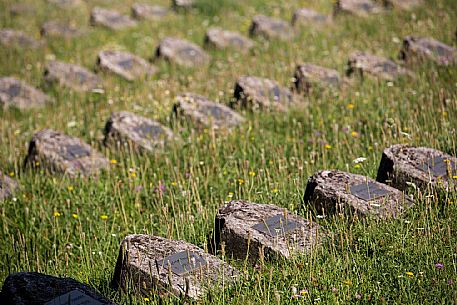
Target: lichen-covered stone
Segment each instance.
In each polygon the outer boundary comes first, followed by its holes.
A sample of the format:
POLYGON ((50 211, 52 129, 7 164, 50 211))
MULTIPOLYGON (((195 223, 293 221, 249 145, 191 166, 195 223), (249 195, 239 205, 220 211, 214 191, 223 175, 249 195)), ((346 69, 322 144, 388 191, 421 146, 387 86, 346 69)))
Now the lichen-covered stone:
POLYGON ((316 86, 322 88, 328 87, 335 88, 339 86, 341 81, 339 73, 336 70, 322 67, 312 64, 305 63, 307 64, 298 65, 295 70, 294 79, 295 87, 299 92, 303 92, 308 93, 316 86))
POLYGON ((418 6, 423 4, 423 1, 421 0, 382 0, 383 4, 387 7, 390 8, 407 9, 405 10, 411 9, 418 6))
POLYGON ((287 22, 280 19, 270 17, 262 15, 257 15, 253 17, 251 26, 249 31, 251 36, 259 36, 263 37, 267 39, 273 39, 288 40, 292 39, 294 35, 294 31, 292 27, 287 22))
POLYGON ((8 47, 13 47, 26 48, 35 49, 39 48, 42 44, 41 42, 29 36, 23 32, 18 30, 10 29, 4 28, 6 29, 0 29, 0 42, 3 46, 8 47))
POLYGON ((169 10, 165 7, 157 5, 153 5, 141 3, 134 3, 132 6, 132 14, 134 18, 142 20, 155 20, 164 17, 169 14, 169 10))
POLYGON ((13 193, 19 186, 16 180, 14 180, 11 178, 5 175, 0 170, 0 201, 10 197, 13 193))
POLYGON ((51 98, 42 92, 35 88, 27 84, 23 81, 12 77, 2 77, 0 80, 0 105, 4 107, 15 107, 19 109, 25 109, 43 107, 47 103, 51 101, 51 98))
POLYGON ((69 24, 57 21, 47 21, 42 25, 41 30, 40 32, 42 36, 51 37, 56 37, 68 39, 78 37, 82 35, 83 31, 77 28, 76 26, 69 24))
POLYGON ((130 113, 130 112, 123 111, 121 112, 116 112, 111 115, 105 127, 105 144, 120 147, 130 144, 133 149, 141 151, 152 151, 156 148, 164 147, 166 143, 173 141, 175 137, 172 131, 168 128, 153 120, 130 113))
POLYGON ((301 9, 296 10, 293 15, 292 22, 293 25, 301 25, 320 24, 325 23, 330 21, 330 18, 313 10, 305 8, 301 8, 301 9))
POLYGON ((393 61, 386 58, 366 53, 360 52, 355 52, 350 55, 348 62, 348 67, 346 73, 349 77, 355 74, 363 77, 367 74, 373 76, 386 80, 392 81, 397 79, 401 77, 409 76, 413 76, 412 72, 404 68, 393 61))
POLYGON ((401 191, 385 184, 380 183, 368 177, 334 170, 324 170, 316 173, 309 178, 304 197, 304 203, 313 207, 318 214, 331 215, 341 213, 351 217, 374 217, 383 219, 397 217, 408 208, 413 205, 413 201, 401 191))
POLYGON ((91 18, 90 16, 91 24, 94 25, 103 26, 110 29, 115 30, 119 30, 132 27, 137 25, 137 22, 133 19, 116 11, 99 7, 95 7, 91 12, 91 18))
POLYGON ((103 305, 117 305, 86 285, 79 282, 71 278, 61 278, 34 272, 21 272, 11 274, 7 277, 3 285, 0 295, 0 304, 5 305, 41 305, 68 304, 54 301, 57 297, 67 296, 67 302, 70 295, 70 301, 77 301, 73 298, 78 295, 80 302, 71 303, 72 304, 103 305), (83 303, 80 301, 85 301, 88 303, 83 303))
POLYGON ((113 286, 132 289, 138 293, 149 295, 152 291, 156 290, 164 294, 170 293, 178 296, 182 295, 194 299, 198 299, 204 295, 208 289, 228 286, 240 277, 240 273, 233 267, 216 257, 205 252, 198 247, 184 241, 167 239, 160 237, 148 235, 129 235, 122 241, 113 280, 113 286), (177 255, 181 256, 180 260, 176 259, 177 255))
POLYGON ((228 31, 218 28, 210 28, 207 32, 205 38, 205 43, 210 46, 220 49, 225 49, 229 48, 238 50, 243 51, 247 51, 253 47, 254 45, 253 41, 237 32, 228 31))
POLYGON ((26 162, 31 168, 41 167, 45 168, 53 172, 57 172, 66 174, 70 176, 91 176, 97 174, 100 170, 109 168, 109 161, 102 155, 93 149, 87 144, 78 138, 73 137, 48 129, 44 129, 34 135, 29 145, 28 154, 26 162))
POLYGON ((294 98, 292 93, 288 88, 280 86, 276 81, 264 78, 249 76, 241 76, 235 84, 234 97, 238 106, 245 107, 252 109, 275 110, 284 110, 294 102, 294 98))
POLYGON ((101 78, 96 75, 85 68, 78 65, 71 64, 59 61, 52 61, 47 63, 44 74, 44 78, 47 82, 59 84, 59 85, 70 88, 74 90, 83 92, 86 91, 91 91, 100 88, 102 82, 101 78))
POLYGON ((158 69, 142 58, 128 52, 120 51, 108 50, 104 50, 106 51, 101 51, 98 55, 97 63, 98 67, 102 70, 111 72, 121 77, 131 81, 153 75, 153 74, 157 73, 158 69))
POLYGON ((436 64, 445 66, 450 65, 457 65, 457 49, 443 43, 432 38, 422 37, 415 37, 409 36, 404 39, 402 48, 400 52, 400 58, 405 61, 409 63, 413 63, 424 60, 430 60, 436 63, 436 64))
POLYGON ((174 113, 179 117, 183 117, 194 123, 200 128, 224 129, 228 130, 239 125, 244 122, 244 118, 236 112, 224 105, 213 102, 202 96, 191 93, 186 93, 181 95, 177 96, 175 105, 174 106, 174 113))
POLYGON ((271 204, 260 204, 243 201, 231 201, 220 208, 216 216, 215 223, 214 238, 217 245, 224 244, 227 255, 242 260, 247 259, 254 264, 259 258, 289 258, 297 254, 306 253, 321 242, 322 234, 318 225, 297 215, 292 214, 285 209, 271 204))
POLYGON ((210 57, 205 51, 195 44, 185 40, 169 37, 167 37, 161 41, 156 51, 156 57, 163 58, 178 65, 189 67, 198 67, 209 63, 210 57))
POLYGON ((415 147, 398 144, 384 149, 377 176, 377 181, 388 184, 401 190, 406 190, 410 182, 415 184, 420 189, 427 190, 428 186, 437 187, 444 189, 455 189, 457 185, 457 179, 452 178, 457 175, 457 158, 435 149, 423 147, 415 147))
POLYGON ((377 4, 371 0, 338 0, 335 5, 334 12, 335 15, 341 13, 345 13, 352 14, 358 16, 367 16, 373 14, 379 13, 382 11, 382 7, 377 4))

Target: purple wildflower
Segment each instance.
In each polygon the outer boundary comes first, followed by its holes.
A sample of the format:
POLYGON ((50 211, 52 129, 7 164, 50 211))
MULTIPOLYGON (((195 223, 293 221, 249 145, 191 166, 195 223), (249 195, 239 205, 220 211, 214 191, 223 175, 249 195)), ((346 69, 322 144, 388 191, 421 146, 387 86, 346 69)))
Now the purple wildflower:
POLYGON ((451 279, 450 278, 447 282, 448 285, 450 286, 454 284, 454 281, 451 279))
POLYGON ((435 268, 440 270, 441 269, 445 266, 444 265, 440 263, 437 263, 433 266, 435 266, 435 268))

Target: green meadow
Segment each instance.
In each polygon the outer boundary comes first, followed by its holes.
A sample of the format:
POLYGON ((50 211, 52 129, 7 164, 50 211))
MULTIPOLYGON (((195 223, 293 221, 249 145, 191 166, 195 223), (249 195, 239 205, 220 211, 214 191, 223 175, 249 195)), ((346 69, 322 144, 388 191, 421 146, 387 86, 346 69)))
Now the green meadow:
MULTIPOLYGON (((316 90, 287 112, 238 110, 247 121, 231 133, 197 129, 190 123, 177 122, 171 114, 175 96, 186 91, 201 94, 219 103, 230 104, 238 76, 250 75, 276 79, 282 86, 291 87, 296 64, 308 62, 335 69, 344 74, 349 55, 357 49, 397 60, 404 36, 430 36, 456 48, 457 0, 431 0, 411 10, 392 10, 368 17, 338 16, 331 24, 296 27, 296 36, 290 41, 255 39, 255 47, 248 53, 205 48, 211 57, 210 65, 193 68, 184 68, 154 57, 157 45, 164 37, 171 36, 186 39, 202 46, 207 29, 213 26, 248 34, 252 17, 259 13, 290 21, 295 10, 304 7, 331 15, 333 8, 332 0, 198 0, 195 9, 173 13, 157 21, 141 21, 136 27, 119 31, 90 26, 89 17, 93 6, 108 7, 129 15, 133 0, 86 0, 78 8, 65 9, 41 0, 24 0, 32 11, 13 17, 8 10, 16 1, 0 0, 0 27, 19 29, 38 39, 41 25, 50 19, 70 22, 85 30, 83 37, 71 39, 46 38, 46 44, 36 50, 0 47, 0 76, 15 76, 53 96, 54 104, 35 110, 0 109, 0 170, 18 181, 21 186, 14 196, 0 203, 0 285, 11 272, 36 271, 57 276, 68 276, 87 284, 119 304, 178 304, 195 302, 172 296, 122 294, 109 288, 121 241, 128 234, 152 234, 172 239, 181 239, 207 250, 217 211, 225 202, 236 199, 275 204, 319 223, 326 234, 323 244, 308 253, 287 260, 270 260, 253 266, 218 253, 219 257, 241 270, 244 276, 237 284, 222 290, 212 290, 198 304, 457 304, 457 192, 409 189, 416 205, 399 218, 386 221, 374 219, 360 220, 336 216, 317 218, 303 200, 308 178, 318 170, 337 169, 375 178, 383 149, 397 143, 435 148, 457 156, 457 66, 441 67, 429 62, 408 66, 417 76, 388 82, 372 78, 354 78, 339 90, 316 90), (84 140, 110 160, 110 170, 94 178, 72 178, 40 169, 24 169, 24 161, 32 135, 43 128, 50 128, 84 140), (99 72, 104 82, 104 93, 80 93, 43 81, 45 62, 54 59, 77 64, 94 71, 98 52, 105 49, 126 50, 150 61, 159 68, 158 74, 139 81, 129 82, 109 73, 99 72), (103 145, 105 123, 112 112, 123 110, 154 119, 171 128, 182 140, 151 153, 140 154, 127 150, 120 151, 103 145), (361 164, 353 161, 362 157, 367 159, 361 164)), ((144 0, 141 2, 171 6, 169 0, 144 0)))

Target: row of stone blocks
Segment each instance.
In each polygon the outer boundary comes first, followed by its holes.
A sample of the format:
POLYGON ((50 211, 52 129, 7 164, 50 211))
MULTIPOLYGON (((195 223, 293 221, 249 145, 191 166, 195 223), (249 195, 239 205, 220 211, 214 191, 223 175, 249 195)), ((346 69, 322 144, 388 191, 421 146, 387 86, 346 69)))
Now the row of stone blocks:
MULTIPOLYGON (((338 171, 321 171, 310 177, 304 196, 304 203, 312 206, 315 212, 329 214, 341 213, 351 217, 376 217, 384 219, 396 217, 413 205, 413 201, 405 192, 380 182, 388 182, 404 190, 409 182, 414 181, 420 187, 427 187, 430 183, 435 186, 449 188, 456 187, 452 179, 457 178, 457 159, 438 151, 426 148, 412 148, 400 145, 395 145, 384 151, 377 180, 362 176, 338 171)), ((195 299, 202 297, 210 289, 226 287, 243 278, 239 271, 224 261, 185 241, 177 241, 149 235, 128 235, 121 244, 112 282, 112 286, 126 292, 148 296, 152 293, 169 294, 195 299)), ((223 256, 246 261, 254 264, 261 260, 276 258, 289 258, 294 255, 306 254, 321 244, 326 234, 311 218, 306 219, 277 206, 269 204, 259 204, 242 201, 231 201, 219 209, 216 216, 213 234, 213 250, 222 249, 223 256)), ((115 304, 86 286, 71 279, 62 279, 35 273, 17 273, 9 276, 5 281, 0 297, 1 304, 38 304, 54 305, 67 304, 64 300, 83 301, 94 305, 103 304, 115 304)))
MULTIPOLYGON (((319 90, 323 88, 337 88, 348 81, 342 79, 337 70, 306 63, 297 66, 294 75, 294 84, 291 90, 280 85, 274 80, 252 76, 242 76, 237 80, 234 91, 234 98, 239 102, 232 104, 254 109, 285 109, 299 101, 299 97, 294 95, 293 91, 307 94, 313 90, 319 90)), ((77 91, 89 91, 96 92, 102 90, 102 81, 99 76, 80 66, 59 61, 51 61, 46 66, 44 73, 45 80, 49 83, 55 83, 77 91)), ((414 73, 389 59, 362 52, 355 52, 349 57, 346 75, 374 76, 386 80, 392 80, 406 76, 414 77, 414 73)), ((131 81, 156 73, 157 68, 145 60, 131 53, 120 51, 100 51, 97 60, 97 70, 109 71, 131 81)), ((413 63, 426 58, 434 61, 439 64, 445 65, 457 63, 457 49, 430 38, 422 38, 406 37, 402 48, 399 57, 406 62, 413 63)), ((13 106, 20 109, 40 107, 53 100, 46 94, 20 80, 10 77, 2 77, 0 81, 0 104, 7 106, 13 106)), ((202 64, 207 56, 199 47, 189 42, 172 38, 165 38, 157 50, 157 55, 166 57, 185 65, 202 64), (191 57, 186 56, 191 53, 191 57)))

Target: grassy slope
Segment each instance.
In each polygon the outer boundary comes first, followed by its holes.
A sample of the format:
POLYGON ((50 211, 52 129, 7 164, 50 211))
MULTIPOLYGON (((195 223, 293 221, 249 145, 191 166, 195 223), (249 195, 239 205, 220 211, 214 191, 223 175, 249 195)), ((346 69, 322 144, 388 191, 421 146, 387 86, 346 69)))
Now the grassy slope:
MULTIPOLYGON (((319 93, 306 100, 305 106, 287 113, 245 114, 250 120, 232 135, 213 136, 210 132, 192 133, 190 128, 174 129, 186 139, 184 145, 146 156, 134 156, 104 149, 101 142, 104 123, 112 111, 127 110, 170 124, 168 119, 174 95, 184 91, 193 91, 224 103, 230 100, 237 76, 248 74, 273 78, 288 86, 296 63, 308 61, 335 68, 343 73, 348 54, 357 49, 395 58, 400 46, 397 40, 409 34, 432 36, 452 45, 457 17, 457 3, 452 0, 433 1, 411 12, 394 12, 364 19, 341 17, 333 24, 320 29, 304 28, 291 43, 258 41, 252 54, 243 55, 220 51, 209 51, 213 58, 211 66, 188 70, 157 61, 161 71, 158 76, 141 82, 129 83, 110 75, 105 75, 106 94, 79 95, 61 88, 46 87, 42 80, 43 67, 47 59, 56 58, 93 68, 98 50, 113 48, 129 50, 145 58, 151 58, 160 39, 168 35, 178 36, 201 44, 207 27, 213 25, 247 33, 251 17, 258 12, 290 20, 293 10, 304 5, 330 14, 331 1, 271 1, 249 0, 200 1, 210 8, 168 17, 158 22, 143 22, 136 28, 116 33, 99 28, 88 28, 88 18, 91 5, 110 6, 128 14, 131 1, 92 1, 81 9, 64 11, 43 1, 28 1, 35 9, 32 15, 12 18, 6 12, 12 0, 0 0, 0 26, 19 28, 37 37, 42 22, 48 19, 69 20, 90 30, 85 37, 69 41, 49 40, 48 47, 37 51, 0 49, 0 75, 15 75, 53 95, 58 103, 42 110, 28 112, 2 111, 0 115, 0 168, 14 175, 24 187, 15 199, 0 203, 0 283, 11 272, 29 270, 74 277, 93 286, 121 303, 136 302, 110 291, 108 285, 121 239, 128 233, 146 233, 187 240, 204 248, 218 207, 230 197, 277 204, 306 215, 300 204, 308 177, 318 169, 334 168, 375 177, 382 149, 390 144, 405 143, 435 147, 456 156, 457 101, 456 97, 457 69, 437 67, 427 63, 413 67, 418 76, 415 80, 400 81, 389 87, 386 83, 368 80, 336 93, 319 93), (69 180, 63 177, 24 172, 21 167, 31 135, 46 126, 84 139, 118 162, 111 172, 96 180, 69 180), (351 161, 358 157, 366 157, 367 161, 358 169, 351 161), (154 191, 161 184, 166 186, 166 193, 154 191)), ((319 220, 333 235, 325 245, 313 253, 289 262, 275 261, 255 270, 238 262, 232 263, 245 271, 245 280, 229 290, 213 292, 204 304, 315 303, 381 302, 414 304, 449 303, 456 301, 455 285, 447 285, 450 279, 456 282, 457 198, 455 193, 444 197, 416 195, 417 206, 402 219, 389 222, 349 223, 340 218, 319 220), (301 300, 291 299, 293 288, 309 290, 301 300), (444 270, 435 270, 434 263, 444 263, 444 270), (411 278, 404 272, 414 272, 411 278)), ((159 300, 151 295, 149 303, 159 300)), ((167 0, 153 2, 168 5, 167 0)), ((180 303, 175 298, 165 300, 180 303)))

